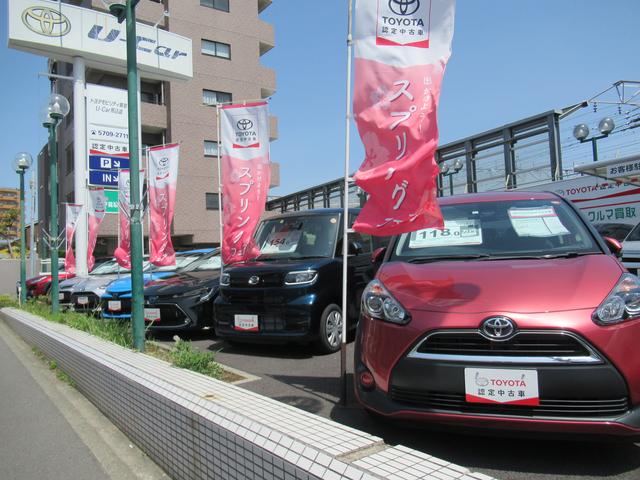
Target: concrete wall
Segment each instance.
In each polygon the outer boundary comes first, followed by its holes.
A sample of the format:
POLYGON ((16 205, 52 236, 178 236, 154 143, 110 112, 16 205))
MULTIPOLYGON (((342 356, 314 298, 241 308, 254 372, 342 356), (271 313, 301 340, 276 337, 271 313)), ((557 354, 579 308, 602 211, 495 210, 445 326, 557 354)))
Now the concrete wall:
MULTIPOLYGON (((15 295, 16 291, 16 284, 20 279, 20 260, 16 259, 0 259, 0 295, 15 295)), ((28 259, 27 261, 27 273, 28 271, 28 259)))

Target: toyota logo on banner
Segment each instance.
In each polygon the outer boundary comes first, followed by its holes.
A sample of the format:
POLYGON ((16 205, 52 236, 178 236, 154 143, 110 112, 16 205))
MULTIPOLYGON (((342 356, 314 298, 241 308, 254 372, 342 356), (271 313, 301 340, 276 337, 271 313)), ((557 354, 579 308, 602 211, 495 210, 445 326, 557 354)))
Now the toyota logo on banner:
POLYGON ((481 323, 480 332, 486 337, 492 340, 498 341, 507 340, 515 334, 516 330, 516 325, 511 319, 501 316, 497 316, 488 318, 481 323))
POLYGON ((417 12, 420 7, 420 0, 389 0, 389 7, 391 11, 397 15, 402 16, 407 16, 412 15, 417 12))
POLYGON ((49 7, 38 7, 34 6, 24 10, 22 16, 22 22, 28 29, 37 34, 49 37, 61 37, 67 34, 71 28, 71 24, 67 17, 57 10, 49 7))
POLYGON ((242 119, 238 120, 236 125, 239 130, 246 131, 252 128, 253 127, 253 123, 251 120, 247 119, 242 119))

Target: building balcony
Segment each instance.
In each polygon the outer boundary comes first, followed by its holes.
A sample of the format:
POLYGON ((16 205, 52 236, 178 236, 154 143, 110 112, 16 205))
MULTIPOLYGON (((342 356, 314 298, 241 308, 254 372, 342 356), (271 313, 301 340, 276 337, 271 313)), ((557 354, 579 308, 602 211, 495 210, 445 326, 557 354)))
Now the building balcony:
POLYGON ((149 103, 142 101, 141 104, 141 124, 145 127, 149 127, 153 130, 157 130, 158 131, 167 129, 167 107, 164 105, 149 103))

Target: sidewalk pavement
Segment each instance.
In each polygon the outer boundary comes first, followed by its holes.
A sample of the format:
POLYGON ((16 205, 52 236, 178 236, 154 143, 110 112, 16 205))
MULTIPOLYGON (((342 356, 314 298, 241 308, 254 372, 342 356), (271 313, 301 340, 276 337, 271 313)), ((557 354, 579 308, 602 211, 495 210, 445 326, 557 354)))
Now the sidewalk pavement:
POLYGON ((77 479, 81 480, 136 479, 152 480, 169 478, 142 452, 136 447, 87 400, 71 386, 57 379, 55 375, 5 323, 0 319, 0 412, 0 478, 16 480, 42 480, 77 479))

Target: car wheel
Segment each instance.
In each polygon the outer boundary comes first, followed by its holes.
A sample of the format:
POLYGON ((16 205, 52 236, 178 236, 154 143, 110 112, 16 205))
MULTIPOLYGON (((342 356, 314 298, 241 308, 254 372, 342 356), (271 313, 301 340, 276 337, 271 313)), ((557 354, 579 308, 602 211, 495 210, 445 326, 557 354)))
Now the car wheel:
POLYGON ((321 316, 319 330, 319 339, 318 341, 321 351, 325 353, 332 353, 339 350, 342 338, 342 325, 343 320, 341 310, 339 306, 335 304, 329 304, 324 310, 321 316))

